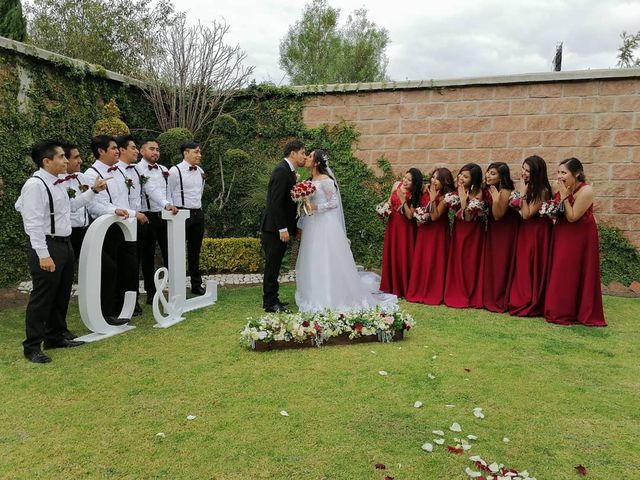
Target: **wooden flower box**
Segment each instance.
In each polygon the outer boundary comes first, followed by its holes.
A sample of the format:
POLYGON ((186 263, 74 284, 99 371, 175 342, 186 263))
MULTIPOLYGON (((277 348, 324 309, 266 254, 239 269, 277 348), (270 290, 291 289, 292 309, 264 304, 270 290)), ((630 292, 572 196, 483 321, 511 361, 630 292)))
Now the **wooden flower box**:
MULTIPOLYGON (((303 342, 287 341, 273 341, 269 342, 255 341, 255 351, 265 351, 287 349, 292 349, 312 347, 316 347, 315 343, 311 339, 303 342)), ((362 336, 350 339, 348 334, 342 334, 328 339, 321 345, 346 345, 362 343, 377 342, 378 340, 378 335, 372 335, 362 336)), ((393 341, 399 341, 404 339, 404 330, 395 330, 393 341)))

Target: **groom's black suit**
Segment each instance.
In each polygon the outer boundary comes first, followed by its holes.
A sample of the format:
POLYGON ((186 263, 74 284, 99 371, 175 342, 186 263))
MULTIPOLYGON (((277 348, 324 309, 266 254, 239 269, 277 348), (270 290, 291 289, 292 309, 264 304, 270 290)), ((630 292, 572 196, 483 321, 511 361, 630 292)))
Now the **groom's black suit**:
POLYGON ((262 244, 265 254, 265 266, 263 286, 263 307, 268 308, 280 303, 278 296, 279 287, 278 278, 287 243, 281 241, 279 231, 286 228, 292 238, 296 232, 296 204, 291 200, 290 192, 296 181, 296 174, 284 159, 273 169, 268 186, 266 205, 261 224, 262 234, 262 244))

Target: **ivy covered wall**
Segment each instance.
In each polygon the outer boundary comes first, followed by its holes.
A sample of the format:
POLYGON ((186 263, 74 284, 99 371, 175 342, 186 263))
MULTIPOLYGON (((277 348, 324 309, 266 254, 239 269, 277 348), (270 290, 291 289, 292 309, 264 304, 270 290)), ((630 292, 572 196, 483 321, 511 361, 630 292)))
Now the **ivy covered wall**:
POLYGON ((10 285, 28 277, 25 255, 26 237, 23 230, 20 216, 13 207, 24 181, 33 173, 35 166, 29 158, 31 145, 36 141, 47 138, 65 139, 78 144, 86 167, 92 160, 89 145, 93 125, 101 113, 103 104, 111 98, 115 99, 122 112, 122 118, 136 134, 141 135, 145 129, 157 130, 155 118, 152 111, 145 102, 137 88, 108 79, 103 75, 92 73, 69 62, 57 62, 47 61, 6 49, 0 49, 0 208, 3 213, 0 234, 0 286, 10 285))

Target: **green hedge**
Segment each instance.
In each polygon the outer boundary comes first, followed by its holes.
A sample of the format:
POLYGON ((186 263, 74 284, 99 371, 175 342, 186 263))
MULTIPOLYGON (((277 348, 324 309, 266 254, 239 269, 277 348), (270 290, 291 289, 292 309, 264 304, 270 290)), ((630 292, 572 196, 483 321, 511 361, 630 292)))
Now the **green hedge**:
POLYGON ((608 227, 599 225, 600 247, 601 279, 603 284, 607 285, 613 281, 618 281, 628 286, 632 281, 640 281, 640 253, 623 234, 622 231, 614 227, 608 227))
POLYGON ((263 266, 263 258, 261 248, 260 240, 253 238, 205 238, 203 242, 200 260, 200 269, 212 273, 227 273, 231 272, 250 273, 255 273, 260 271, 263 266))

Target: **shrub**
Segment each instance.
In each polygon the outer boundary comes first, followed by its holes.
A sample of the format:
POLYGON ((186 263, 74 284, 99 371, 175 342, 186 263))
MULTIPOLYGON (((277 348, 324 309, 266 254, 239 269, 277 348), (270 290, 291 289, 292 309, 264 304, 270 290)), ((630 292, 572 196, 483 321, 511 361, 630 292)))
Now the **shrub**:
POLYGON ((121 113, 113 97, 109 102, 104 105, 103 110, 103 117, 95 122, 93 129, 93 136, 102 135, 107 135, 118 136, 130 134, 130 130, 126 123, 120 119, 121 113))
POLYGON ((256 238, 204 238, 200 259, 200 268, 211 273, 216 272, 231 272, 254 273, 258 272, 262 269, 263 261, 260 240, 256 238))
POLYGON ((640 253, 623 234, 618 228, 599 225, 601 277, 603 283, 606 285, 614 281, 618 281, 628 286, 632 281, 640 281, 640 253))
POLYGON ((161 162, 166 165, 172 165, 180 163, 182 160, 182 156, 180 152, 180 145, 184 142, 193 139, 193 135, 187 128, 172 128, 161 134, 157 138, 160 149, 161 158, 161 162))

